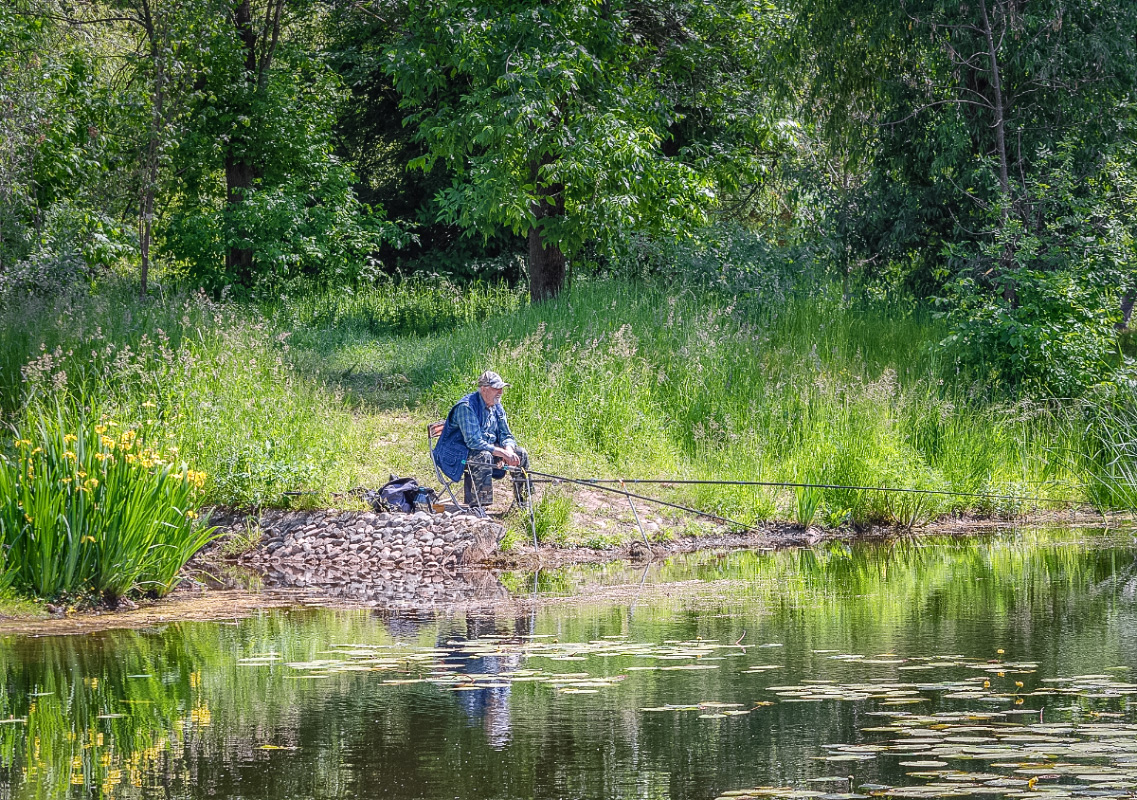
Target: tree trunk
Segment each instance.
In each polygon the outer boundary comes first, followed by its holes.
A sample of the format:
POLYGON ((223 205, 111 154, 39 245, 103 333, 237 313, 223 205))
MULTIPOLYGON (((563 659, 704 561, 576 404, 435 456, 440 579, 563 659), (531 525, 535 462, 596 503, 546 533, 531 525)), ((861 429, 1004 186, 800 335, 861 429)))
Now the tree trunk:
MULTIPOLYGON (((236 204, 244 202, 247 191, 253 187, 258 175, 242 140, 243 136, 237 136, 235 141, 231 140, 225 156, 225 171, 228 207, 233 210, 236 204)), ((245 52, 243 82, 246 92, 255 92, 259 85, 257 50, 257 36, 253 26, 251 0, 241 0, 234 9, 233 22, 245 52)), ((226 259, 227 272, 239 285, 251 285, 253 275, 253 253, 251 249, 232 244, 229 248, 226 259)), ((246 93, 243 98, 247 104, 250 98, 246 93)))
MULTIPOLYGON (((252 188, 257 175, 254 167, 246 161, 228 154, 225 160, 225 170, 227 189, 227 202, 230 210, 234 210, 236 205, 244 201, 246 191, 252 188)), ((251 285, 253 274, 253 250, 233 244, 229 248, 226 258, 227 273, 240 285, 251 285)))
MULTIPOLYGON (((1005 131, 1005 110, 997 48, 987 7, 986 0, 980 0, 979 4, 982 16, 983 32, 986 41, 993 96, 992 101, 994 117, 993 127, 995 132, 1001 197, 1000 214, 1002 224, 1005 229, 1009 214, 1010 194, 1009 171, 1005 131)), ((1009 243, 1004 246, 1002 258, 1002 270, 1005 280, 1003 291, 1004 299, 1014 305, 1017 301, 1017 294, 1014 282, 1010 279, 1009 274, 1013 270, 1014 256, 1014 249, 1009 243)))
POLYGON ((1000 187, 1005 199, 1008 199, 1010 194, 1009 171, 1005 132, 1005 113, 1001 82, 1001 76, 996 45, 985 0, 980 0, 980 8, 983 20, 983 32, 986 40, 993 96, 993 109, 995 117, 993 125, 996 136, 996 144, 999 167, 1000 187))
POLYGON ((564 216, 563 186, 556 184, 540 186, 540 167, 554 162, 552 156, 545 156, 541 163, 534 163, 531 167, 532 180, 538 187, 539 196, 532 204, 531 209, 536 221, 528 233, 530 292, 531 301, 537 302, 555 297, 563 290, 566 276, 566 259, 558 244, 547 241, 547 235, 539 223, 543 220, 564 216))
POLYGON ((530 295, 532 303, 555 297, 564 287, 566 272, 566 259, 558 245, 545 243, 540 229, 535 226, 529 229, 528 239, 529 255, 530 295))
POLYGON ((1137 298, 1137 290, 1131 287, 1124 292, 1120 307, 1122 318, 1120 322, 1116 324, 1117 331, 1123 331, 1128 330, 1134 305, 1137 298))
POLYGON ((143 299, 148 291, 148 277, 150 269, 150 254, 160 162, 161 137, 165 121, 165 65, 162 46, 154 14, 149 0, 143 0, 141 4, 142 20, 149 43, 150 55, 154 72, 151 121, 143 173, 143 182, 140 203, 140 255, 141 261, 139 295, 143 299))

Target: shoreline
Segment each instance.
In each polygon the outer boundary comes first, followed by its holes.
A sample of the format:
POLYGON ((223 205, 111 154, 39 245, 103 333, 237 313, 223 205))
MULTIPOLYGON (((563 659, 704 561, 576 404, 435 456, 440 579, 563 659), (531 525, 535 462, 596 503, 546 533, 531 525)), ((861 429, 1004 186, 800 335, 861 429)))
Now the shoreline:
POLYGON ((251 580, 256 571, 239 565, 236 558, 218 556, 216 546, 213 553, 199 554, 185 569, 187 581, 167 597, 126 603, 118 608, 69 609, 49 615, 0 615, 0 636, 74 635, 121 629, 136 629, 181 622, 236 622, 263 610, 319 607, 364 610, 374 613, 484 613, 514 606, 571 601, 579 598, 513 598, 496 579, 499 574, 514 571, 532 571, 621 561, 642 566, 673 557, 701 552, 768 551, 811 547, 839 541, 847 544, 915 539, 993 535, 1006 530, 1060 527, 1066 529, 1103 530, 1135 527, 1132 517, 1109 517, 1080 510, 1034 514, 1009 520, 966 518, 939 520, 917 529, 877 528, 860 531, 844 528, 803 527, 789 523, 773 523, 757 531, 738 533, 722 531, 652 543, 649 550, 640 538, 619 546, 601 549, 578 546, 542 545, 538 553, 531 544, 516 546, 507 552, 498 551, 458 574, 461 581, 474 585, 470 598, 448 603, 431 602, 422 606, 384 606, 312 588, 267 585, 241 587, 242 577, 251 580), (244 570, 244 576, 234 577, 234 570, 244 570))

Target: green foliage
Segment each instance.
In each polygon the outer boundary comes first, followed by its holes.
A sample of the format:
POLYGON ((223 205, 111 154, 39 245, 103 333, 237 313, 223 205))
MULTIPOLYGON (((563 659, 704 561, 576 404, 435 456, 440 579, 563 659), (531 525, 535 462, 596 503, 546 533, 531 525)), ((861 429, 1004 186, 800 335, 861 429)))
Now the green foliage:
POLYGON ((18 0, 0 9, 0 100, 5 108, 0 126, 0 292, 40 293, 58 288, 65 291, 120 261, 133 244, 132 232, 121 216, 136 195, 130 180, 113 168, 120 166, 127 147, 120 135, 133 119, 133 106, 139 97, 132 86, 112 92, 106 83, 111 71, 99 47, 83 36, 76 36, 52 14, 57 4, 18 0))
POLYGON ((1109 379, 1117 349, 1116 332, 1111 322, 1117 312, 1106 305, 1109 295, 1090 287, 1069 271, 1054 273, 1023 269, 1015 274, 1017 293, 1014 303, 998 295, 977 291, 974 280, 962 277, 952 288, 950 319, 954 331, 943 343, 951 354, 978 379, 996 386, 1005 385, 1024 387, 1034 393, 1064 397, 1079 397, 1088 387, 1109 379))
POLYGON ((211 78, 208 89, 192 98, 191 122, 173 158, 179 175, 177 200, 162 231, 168 252, 186 282, 218 293, 226 287, 239 296, 255 290, 262 297, 331 286, 349 286, 374 279, 380 269, 374 255, 385 243, 401 245, 406 239, 397 227, 385 221, 382 211, 360 203, 353 187, 355 176, 333 153, 334 110, 346 100, 339 78, 323 63, 321 54, 286 45, 260 82, 247 83, 245 53, 232 43, 207 56, 211 78), (237 192, 225 184, 236 161, 254 174, 251 185, 237 192), (233 248, 250 251, 251 267, 232 263, 229 256, 233 248))
POLYGON ((203 287, 216 294, 227 288, 239 295, 254 289, 264 297, 331 287, 348 287, 376 279, 380 266, 373 254, 385 243, 403 241, 399 229, 384 220, 381 212, 364 207, 353 195, 350 172, 331 161, 325 174, 317 176, 314 184, 300 179, 246 192, 242 203, 182 210, 175 214, 165 232, 172 256, 180 261, 179 277, 190 285, 203 287), (251 251, 255 272, 249 276, 226 266, 227 248, 235 243, 251 251))
POLYGON ((15 428, 15 448, 0 461, 0 537, 12 574, 7 578, 16 588, 48 598, 91 591, 112 600, 135 589, 161 595, 174 588, 179 570, 190 557, 212 538, 213 530, 195 523, 197 504, 205 477, 148 446, 149 430, 133 428, 122 429, 111 419, 96 421, 85 413, 30 407, 23 423, 15 428))
POLYGON ((803 110, 804 150, 792 192, 818 206, 812 242, 840 274, 861 276, 867 289, 896 296, 937 297, 953 331, 946 344, 963 371, 995 392, 1021 396, 1076 396, 1109 377, 1117 362, 1113 325, 1120 293, 1132 285, 1135 221, 1132 182, 1132 92, 1137 83, 1137 6, 1046 0, 1026 6, 1010 0, 945 5, 934 0, 891 3, 794 0, 795 24, 784 29, 784 57, 810 91, 811 105, 803 110))
MULTIPOLYGON (((987 228, 988 238, 972 245, 957 242, 944 248, 956 265, 955 278, 941 304, 953 331, 944 343, 960 365, 979 379, 1024 388, 1034 394, 1076 398, 1096 384, 1108 381, 1118 363, 1119 350, 1115 323, 1119 318, 1119 294, 1132 283, 1134 244, 1137 239, 1137 190, 1125 167, 1115 158, 1087 179, 1076 174, 1075 145, 1065 141, 1056 153, 1042 152, 1027 186, 1035 200, 1031 211, 1044 221, 1042 225, 1003 210, 992 210, 987 228)), ((1121 148, 1116 157, 1129 160, 1131 148, 1121 148)))
POLYGON ((136 244, 134 237, 120 222, 88 209, 79 208, 68 200, 61 200, 50 207, 44 216, 42 227, 30 245, 28 254, 0 275, 0 293, 16 298, 80 290, 100 276, 104 276, 128 257, 136 244))
POLYGON ((573 502, 571 496, 560 491, 552 490, 542 494, 534 509, 536 525, 536 534, 538 542, 553 543, 562 541, 569 531, 573 502))
POLYGON ((490 6, 457 0, 444 3, 403 2, 386 69, 427 152, 410 164, 430 171, 439 162, 451 171, 454 181, 436 196, 439 217, 469 230, 490 233, 505 228, 522 234, 538 226, 543 239, 572 255, 591 239, 611 241, 632 230, 675 231, 704 220, 722 190, 730 190, 757 170, 755 147, 771 139, 757 87, 738 78, 755 62, 757 34, 767 11, 748 1, 658 9, 631 3, 514 3, 490 6))

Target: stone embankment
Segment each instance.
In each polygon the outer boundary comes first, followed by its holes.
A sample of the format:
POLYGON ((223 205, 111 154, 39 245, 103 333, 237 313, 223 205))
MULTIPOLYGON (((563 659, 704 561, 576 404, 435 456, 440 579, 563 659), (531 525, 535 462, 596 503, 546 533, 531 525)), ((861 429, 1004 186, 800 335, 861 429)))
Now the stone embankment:
POLYGON ((461 513, 415 514, 360 512, 315 511, 311 512, 279 512, 262 516, 257 522, 263 532, 258 547, 239 558, 240 562, 264 572, 267 582, 273 586, 317 589, 324 595, 389 606, 419 606, 425 603, 464 601, 486 592, 485 580, 471 580, 462 568, 473 567, 495 553, 506 529, 495 521, 461 513))

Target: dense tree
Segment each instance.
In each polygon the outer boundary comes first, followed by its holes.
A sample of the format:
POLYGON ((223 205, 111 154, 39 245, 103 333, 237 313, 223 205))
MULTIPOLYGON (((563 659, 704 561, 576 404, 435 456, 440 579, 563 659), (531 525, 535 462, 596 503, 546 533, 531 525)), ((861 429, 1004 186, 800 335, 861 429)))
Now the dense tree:
POLYGON ((71 16, 72 9, 52 0, 19 0, 0 9, 0 281, 5 287, 38 292, 59 290, 112 264, 135 245, 131 218, 137 222, 137 177, 133 157, 136 111, 145 101, 134 82, 134 65, 122 62, 123 55, 135 52, 134 44, 113 27, 115 21, 71 16))
POLYGON ((200 57, 199 86, 183 136, 172 156, 178 177, 176 198, 164 230, 170 253, 184 264, 193 281, 219 291, 227 286, 237 293, 268 290, 299 282, 326 284, 349 283, 375 271, 373 255, 384 241, 399 240, 398 232, 377 212, 357 201, 352 170, 334 155, 333 127, 344 93, 342 82, 328 64, 319 38, 321 5, 305 0, 272 0, 259 4, 244 0, 226 6, 223 36, 200 57))
POLYGON ((1133 102, 1137 79, 1137 6, 1078 0, 982 0, 947 4, 930 0, 861 1, 803 0, 797 3, 790 52, 811 87, 810 99, 862 111, 860 120, 838 113, 827 115, 828 139, 855 124, 871 128, 863 174, 868 202, 858 224, 863 256, 878 258, 884 268, 907 261, 912 284, 939 297, 954 326, 952 344, 964 361, 993 371, 999 381, 1034 381, 1058 393, 1071 392, 1105 374, 1111 337, 1104 334, 1117 316, 1119 289, 1131 284, 1135 219, 1125 208, 1117 175, 1131 169, 1133 102))
POLYGON ((756 88, 741 76, 752 66, 765 11, 751 3, 688 4, 656 2, 519 2, 484 4, 462 0, 428 3, 411 0, 378 11, 390 15, 396 36, 387 67, 426 153, 412 163, 428 171, 440 163, 452 170, 453 180, 437 197, 442 217, 469 230, 492 233, 503 227, 528 238, 531 297, 538 301, 558 294, 566 278, 566 260, 587 241, 617 238, 640 229, 668 235, 703 222, 721 196, 755 171, 760 143, 768 131, 756 88))

